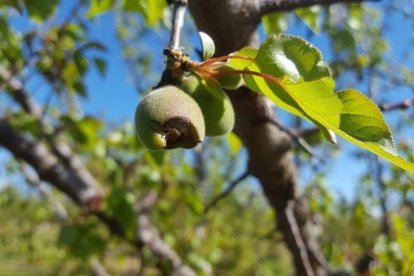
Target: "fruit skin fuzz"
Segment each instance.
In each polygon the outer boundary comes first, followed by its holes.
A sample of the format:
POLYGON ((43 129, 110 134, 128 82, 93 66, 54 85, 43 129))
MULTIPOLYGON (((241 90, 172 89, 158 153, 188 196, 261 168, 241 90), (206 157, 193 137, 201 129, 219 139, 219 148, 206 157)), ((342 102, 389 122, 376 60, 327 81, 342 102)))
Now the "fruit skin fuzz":
POLYGON ((205 138, 205 125, 203 115, 200 108, 194 99, 180 89, 174 86, 169 85, 154 90, 144 97, 138 105, 135 114, 135 124, 138 137, 144 146, 151 150, 182 148, 193 148, 205 138))

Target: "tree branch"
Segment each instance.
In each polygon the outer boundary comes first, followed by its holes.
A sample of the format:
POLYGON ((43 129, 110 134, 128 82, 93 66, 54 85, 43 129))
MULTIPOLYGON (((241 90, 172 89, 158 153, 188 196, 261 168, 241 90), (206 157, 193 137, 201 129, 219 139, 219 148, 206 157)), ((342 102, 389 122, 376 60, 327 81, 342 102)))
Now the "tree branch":
POLYGON ((300 146, 300 147, 312 157, 317 158, 320 162, 321 158, 318 155, 308 143, 302 137, 298 135, 293 131, 285 127, 279 123, 279 122, 272 118, 267 118, 266 120, 270 123, 276 126, 281 130, 288 134, 296 144, 300 146))
MULTIPOLYGON (((84 182, 83 178, 79 176, 79 172, 65 167, 60 164, 58 159, 50 152, 44 144, 37 142, 30 141, 27 137, 13 129, 11 125, 4 119, 0 119, 0 146, 4 147, 14 154, 15 157, 24 161, 31 165, 35 170, 39 176, 40 180, 47 181, 67 195, 82 207, 87 207, 91 200, 96 199, 96 195, 100 195, 97 191, 95 186, 90 183, 84 182)), ((188 266, 185 266, 179 256, 160 238, 157 230, 150 222, 146 214, 142 213, 138 218, 140 226, 138 230, 138 235, 137 240, 131 241, 138 249, 144 245, 148 247, 153 254, 169 261, 173 264, 176 275, 196 275, 188 266)), ((108 228, 112 233, 125 239, 124 231, 116 219, 96 210, 92 210, 92 214, 99 218, 108 228)), ((151 198, 147 200, 143 199, 141 206, 144 211, 155 201, 151 198)))
MULTIPOLYGON (((296 270, 295 275, 306 275, 306 270, 296 242, 292 234, 290 226, 286 218, 285 207, 289 201, 294 201, 294 213, 298 227, 302 235, 303 242, 310 248, 316 252, 320 251, 318 244, 318 232, 314 232, 314 224, 308 211, 308 207, 303 198, 299 196, 296 167, 292 158, 291 151, 292 138, 285 132, 273 124, 266 122, 260 124, 256 121, 264 116, 272 118, 275 116, 273 108, 267 99, 245 87, 241 87, 236 91, 227 91, 233 105, 236 115, 235 133, 241 138, 249 154, 249 172, 259 180, 265 195, 276 214, 278 228, 284 236, 284 240, 292 254, 296 270)), ((212 37, 215 43, 217 56, 225 55, 245 47, 257 47, 258 37, 256 30, 259 22, 257 15, 257 5, 260 1, 204 0, 189 0, 189 7, 198 28, 212 37)), ((326 269, 315 260, 310 259, 314 273, 322 275, 326 274, 326 269)))
POLYGON ((172 50, 179 49, 180 45, 180 36, 182 28, 184 24, 184 20, 185 14, 187 7, 187 0, 174 0, 173 5, 173 12, 172 25, 171 36, 169 45, 169 49, 172 50))
POLYGON ((388 215, 387 200, 386 189, 386 185, 383 178, 383 171, 384 167, 382 161, 378 156, 373 156, 375 165, 375 180, 378 192, 378 196, 380 204, 381 210, 381 233, 387 236, 391 235, 390 234, 391 228, 391 223, 390 219, 388 215))
POLYGON ((82 207, 88 207, 88 206, 92 199, 101 197, 101 192, 95 184, 95 182, 88 182, 80 175, 78 171, 68 169, 61 165, 56 157, 50 153, 46 146, 42 143, 30 141, 27 137, 16 131, 12 127, 6 120, 0 118, 0 146, 4 147, 10 151, 15 157, 24 161, 31 165, 37 172, 41 180, 52 183, 57 188, 62 191, 82 207))
POLYGON ((34 187, 37 188, 43 198, 45 198, 51 205, 59 221, 64 222, 68 221, 68 213, 66 209, 62 203, 53 198, 51 191, 44 186, 42 185, 41 180, 40 180, 38 175, 30 169, 28 165, 24 164, 21 166, 22 172, 27 182, 34 187))
POLYGON ((138 238, 150 249, 152 253, 161 258, 171 261, 174 270, 171 275, 184 276, 195 276, 196 274, 192 269, 183 263, 183 262, 176 252, 165 242, 161 238, 158 231, 152 224, 147 214, 143 213, 138 216, 138 238))
MULTIPOLYGON (((51 191, 44 186, 36 173, 31 170, 28 165, 24 164, 20 167, 22 168, 22 172, 27 182, 34 187, 38 189, 42 197, 46 199, 51 205, 59 221, 66 224, 69 220, 68 212, 67 211, 63 204, 54 198, 53 197, 51 191)), ((90 262, 91 269, 92 271, 92 275, 97 276, 108 276, 110 275, 105 268, 100 262, 97 258, 93 258, 90 262)))
POLYGON ((269 13, 276 12, 282 12, 291 11, 299 8, 303 8, 310 7, 316 5, 330 5, 338 3, 343 3, 347 4, 351 3, 374 2, 378 2, 382 0, 259 0, 259 11, 258 13, 260 17, 269 13))
POLYGON ((249 172, 247 171, 246 171, 229 184, 228 188, 223 191, 222 193, 217 196, 208 204, 207 205, 204 210, 204 215, 208 213, 211 209, 217 205, 219 201, 223 199, 227 196, 245 179, 249 176, 249 172))
MULTIPOLYGON (((44 134, 53 152, 50 152, 44 143, 31 141, 29 138, 15 130, 5 119, 0 119, 0 145, 12 152, 15 157, 26 162, 34 168, 41 180, 48 182, 63 192, 76 202, 80 207, 85 208, 90 211, 104 223, 113 234, 125 238, 125 234, 124 230, 116 219, 98 210, 102 194, 100 187, 96 181, 84 167, 80 161, 72 154, 70 147, 66 144, 56 140, 52 135, 44 134)), ((156 228, 151 225, 148 218, 144 220, 141 214, 139 219, 146 225, 141 232, 135 241, 131 241, 138 249, 144 245, 148 246, 151 251, 162 259, 166 259, 171 262, 177 275, 195 275, 190 268, 184 265, 178 255, 160 238, 156 228), (149 244, 144 238, 149 235, 152 237, 149 244), (142 234, 144 230, 146 234, 142 234)), ((5 69, 0 66, 0 79, 10 91, 11 96, 26 112, 34 117, 39 124, 41 131, 50 130, 52 126, 43 115, 41 107, 31 98, 21 82, 5 69)))
POLYGON ((294 201, 290 201, 285 207, 285 209, 284 214, 289 225, 290 230, 291 234, 294 238, 297 249, 296 250, 300 255, 302 262, 303 266, 307 276, 314 276, 315 274, 313 270, 309 259, 307 247, 303 240, 301 233, 294 214, 294 201))
POLYGON ((379 105, 380 110, 385 112, 386 111, 400 110, 404 110, 410 107, 414 104, 414 96, 413 98, 409 98, 404 100, 400 102, 394 103, 388 103, 379 105))
MULTIPOLYGON (((25 111, 36 119, 39 125, 40 130, 46 138, 50 147, 52 148, 54 154, 62 163, 62 165, 70 171, 76 171, 76 174, 83 183, 88 183, 99 193, 91 196, 94 197, 98 196, 102 193, 98 184, 95 180, 85 168, 80 160, 74 156, 69 146, 65 143, 56 140, 54 136, 46 133, 52 129, 51 125, 44 116, 42 109, 29 95, 29 94, 24 88, 23 83, 3 67, 0 66, 0 79, 6 86, 10 90, 11 96, 23 109, 25 111)), ((87 201, 86 197, 84 200, 87 201)))

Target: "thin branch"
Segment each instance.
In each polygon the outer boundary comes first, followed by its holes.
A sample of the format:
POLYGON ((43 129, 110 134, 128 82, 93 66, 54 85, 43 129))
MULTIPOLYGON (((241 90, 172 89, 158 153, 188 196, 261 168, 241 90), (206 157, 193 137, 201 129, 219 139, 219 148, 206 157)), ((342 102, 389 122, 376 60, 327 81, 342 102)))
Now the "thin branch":
POLYGON ((23 85, 21 81, 16 78, 6 69, 0 65, 0 78, 1 84, 7 87, 12 91, 11 96, 14 100, 20 104, 25 111, 33 116, 38 119, 42 118, 42 110, 40 106, 35 103, 32 99, 28 97, 24 91, 23 85))
POLYGON ((250 174, 247 170, 232 182, 229 185, 227 189, 217 196, 208 204, 207 205, 204 210, 204 214, 207 214, 211 209, 217 205, 219 201, 223 199, 231 193, 241 182, 247 178, 250 174))
POLYGON ((204 149, 203 144, 199 144, 194 150, 195 160, 195 164, 196 172, 195 172, 197 184, 200 189, 204 188, 207 174, 206 171, 206 167, 204 155, 204 149))
POLYGON ((318 155, 313 149, 306 141, 306 140, 299 136, 291 130, 285 127, 275 120, 271 118, 268 118, 268 122, 276 126, 281 130, 288 134, 292 139, 293 140, 303 149, 312 157, 319 159, 321 159, 318 155))
POLYGON ((266 14, 274 12, 279 12, 284 11, 282 12, 291 11, 299 8, 303 8, 310 7, 316 5, 330 5, 338 3, 342 3, 347 4, 351 3, 374 2, 379 2, 382 0, 259 0, 259 11, 258 13, 260 17, 266 14))
POLYGON ((285 208, 285 214, 287 221, 288 221, 291 233, 293 235, 297 249, 301 257, 303 267, 305 271, 307 276, 313 276, 315 275, 311 264, 309 259, 307 247, 303 240, 302 236, 293 211, 293 207, 294 201, 289 201, 285 208))
POLYGON ((151 209, 155 203, 158 198, 158 194, 156 191, 150 190, 152 191, 147 192, 143 197, 139 199, 139 203, 137 204, 136 209, 137 213, 148 213, 151 209))
POLYGON ((102 264, 101 264, 97 258, 93 258, 90 262, 91 267, 92 271, 92 276, 110 276, 110 275, 106 270, 102 264))
POLYGON ((377 185, 378 193, 382 215, 381 222, 381 231, 384 235, 389 236, 391 228, 391 223, 388 214, 387 201, 386 192, 386 188, 383 177, 383 164, 378 156, 374 156, 375 168, 376 172, 375 177, 375 181, 377 185))
POLYGON ((159 234, 158 230, 153 226, 147 214, 140 214, 138 218, 138 237, 151 251, 155 255, 164 259, 170 260, 173 266, 174 272, 173 270, 172 275, 189 276, 195 276, 196 274, 191 268, 184 264, 182 260, 178 255, 167 243, 163 241, 159 234))
POLYGON ((414 104, 414 97, 403 100, 403 101, 400 102, 394 103, 387 103, 379 105, 380 110, 385 112, 386 111, 400 110, 404 110, 410 107, 414 104))
POLYGON ((196 275, 189 267, 184 264, 182 260, 178 255, 160 236, 159 232, 153 225, 150 220, 149 213, 158 198, 158 192, 151 190, 138 200, 139 202, 136 207, 136 210, 138 214, 138 221, 137 234, 139 241, 138 247, 142 244, 149 248, 153 254, 163 259, 169 260, 172 264, 174 270, 172 274, 174 275, 191 276, 196 275))
MULTIPOLYGON (((84 206, 91 199, 98 197, 102 192, 98 184, 95 180, 85 168, 80 160, 74 156, 68 144, 58 141, 56 141, 54 136, 46 134, 52 127, 50 123, 45 118, 41 107, 30 97, 28 92, 24 88, 23 83, 3 67, 0 67, 0 81, 4 83, 11 92, 11 96, 23 109, 25 111, 36 119, 42 132, 47 139, 53 151, 52 157, 62 161, 64 168, 60 168, 63 170, 66 168, 70 171, 76 172, 76 177, 79 177, 79 183, 84 183, 81 185, 91 185, 91 189, 99 194, 90 193, 91 198, 85 198, 74 200, 84 206)), ((79 188, 80 192, 78 195, 82 194, 83 198, 87 195, 82 193, 82 187, 78 187, 73 184, 73 188, 79 188)), ((73 191, 72 196, 76 196, 76 191, 73 191)))
POLYGON ((180 47, 180 37, 182 28, 184 24, 185 12, 186 12, 187 4, 187 0, 174 0, 173 5, 173 12, 172 25, 171 36, 169 45, 169 49, 172 50, 179 49, 180 47))
POLYGON ((296 135, 299 137, 307 137, 313 135, 314 135, 320 132, 320 130, 316 127, 309 127, 311 128, 306 128, 295 130, 296 135))

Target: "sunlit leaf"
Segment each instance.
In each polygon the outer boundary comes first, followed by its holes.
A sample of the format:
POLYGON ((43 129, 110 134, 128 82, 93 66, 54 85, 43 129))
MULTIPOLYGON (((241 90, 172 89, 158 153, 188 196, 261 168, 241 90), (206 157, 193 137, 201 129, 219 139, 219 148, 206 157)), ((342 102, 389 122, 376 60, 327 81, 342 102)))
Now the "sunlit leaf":
POLYGON ((41 23, 54 13, 59 2, 58 0, 51 0, 47 1, 41 0, 24 0, 25 5, 27 8, 29 15, 32 19, 41 23))
POLYGON ((274 34, 278 34, 285 31, 288 27, 286 16, 284 13, 271 13, 262 17, 262 23, 266 34, 270 35, 274 34))
POLYGON ((295 10, 296 15, 303 20, 310 29, 316 34, 320 32, 321 26, 321 20, 320 15, 322 8, 319 6, 312 6, 314 7, 307 8, 303 8, 295 10))
POLYGON ((145 18, 146 26, 151 26, 155 24, 161 18, 163 14, 163 10, 166 6, 166 0, 125 0, 123 7, 124 10, 128 12, 135 12, 141 14, 145 18))
POLYGON ((242 142, 238 136, 232 132, 229 132, 226 136, 227 141, 229 145, 231 154, 234 156, 237 156, 242 146, 242 142))
POLYGON ((286 75, 293 81, 295 82, 302 78, 306 81, 317 79, 324 77, 330 77, 331 75, 329 68, 326 63, 322 61, 322 56, 319 50, 308 42, 300 37, 288 35, 273 35, 260 46, 256 59, 257 64, 262 72, 281 78, 286 75))
POLYGON ((96 58, 92 61, 94 61, 96 67, 101 75, 102 76, 104 76, 106 72, 107 64, 105 60, 98 58, 96 58))
POLYGON ((115 0, 92 0, 88 11, 87 14, 88 17, 94 17, 102 14, 108 11, 112 8, 115 3, 115 0))
MULTIPOLYGON (((262 44, 258 51, 254 62, 247 63, 231 61, 236 68, 247 64, 245 76, 245 83, 251 89, 266 96, 276 104, 294 114, 308 119, 316 124, 320 128, 327 138, 334 138, 333 132, 339 135, 348 141, 360 147, 378 155, 414 174, 414 164, 406 161, 397 155, 390 130, 377 106, 361 93, 355 90, 346 90, 334 94, 334 83, 328 67, 322 60, 320 52, 309 43, 298 37, 285 35, 280 35, 271 37, 262 44), (255 74, 249 74, 248 71, 255 72, 255 74)), ((245 52, 250 55, 255 51, 245 49, 236 54, 241 55, 245 52)))
MULTIPOLYGON (((279 86, 267 81, 261 77, 245 74, 244 76, 247 87, 258 93, 265 95, 280 107, 298 116, 308 119, 317 125, 328 140, 333 143, 336 143, 336 139, 332 131, 326 128, 321 125, 307 114, 302 109, 289 93, 279 86)), ((279 71, 278 66, 284 67, 283 61, 287 61, 287 57, 281 58, 271 55, 267 48, 274 48, 270 40, 268 43, 263 46, 262 51, 251 48, 245 48, 233 54, 236 56, 243 56, 253 58, 259 57, 260 61, 255 62, 241 59, 231 59, 230 64, 237 69, 241 70, 245 69, 249 71, 261 72, 260 64, 263 63, 262 66, 271 76, 272 69, 279 71), (278 62, 276 69, 271 62, 278 62), (271 56, 266 57, 267 54, 271 56)), ((317 74, 329 76, 330 74, 329 70, 321 60, 320 52, 315 47, 306 48, 310 43, 303 43, 302 38, 297 41, 301 47, 297 47, 299 53, 295 53, 292 49, 287 55, 296 57, 295 59, 299 59, 300 53, 304 52, 310 60, 304 61, 302 66, 300 63, 298 67, 290 61, 288 62, 291 66, 291 71, 295 75, 299 75, 301 71, 306 73, 309 78, 313 77, 314 71, 319 73, 317 74), (316 70, 310 69, 311 64, 317 64, 320 69, 316 70)), ((282 49, 278 56, 283 56, 282 49)), ((296 39, 296 37, 288 36, 291 39, 296 39)), ((283 45, 278 47, 283 49, 283 45)), ((333 90, 333 82, 331 85, 333 90)))

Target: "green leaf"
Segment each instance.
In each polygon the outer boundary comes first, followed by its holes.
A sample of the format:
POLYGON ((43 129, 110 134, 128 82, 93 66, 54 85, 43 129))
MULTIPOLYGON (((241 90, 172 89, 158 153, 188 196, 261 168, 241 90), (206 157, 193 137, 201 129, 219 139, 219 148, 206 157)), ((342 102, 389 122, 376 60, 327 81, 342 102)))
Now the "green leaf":
POLYGON ((124 11, 129 12, 133 12, 141 14, 145 19, 147 26, 151 26, 155 24, 163 15, 163 11, 166 5, 166 0, 125 0, 123 7, 124 11))
POLYGON ((9 28, 7 19, 4 17, 0 17, 0 34, 3 40, 4 40, 8 41, 9 39, 10 33, 10 29, 9 28))
POLYGON ((82 81, 74 81, 73 84, 73 88, 77 93, 83 97, 87 98, 87 91, 85 86, 82 81))
POLYGON ((58 0, 51 0, 47 1, 41 0, 24 0, 24 3, 28 11, 29 15, 32 19, 41 23, 54 13, 59 2, 58 0))
POLYGON ((379 142, 385 139, 389 142, 385 143, 393 146, 392 136, 391 132, 379 108, 367 97, 361 93, 352 89, 340 91, 337 94, 344 105, 341 112, 340 128, 351 136, 362 141, 379 142))
MULTIPOLYGON (((327 139, 329 141, 336 144, 336 138, 333 132, 324 127, 307 115, 291 96, 283 89, 279 86, 266 81, 262 77, 249 75, 244 75, 245 82, 247 87, 256 92, 264 95, 274 102, 275 104, 289 112, 301 117, 305 118, 315 123, 327 139)), ((240 59, 230 59, 230 65, 239 70, 247 69, 248 71, 261 72, 261 71, 257 64, 252 61, 240 59)), ((259 50, 252 48, 244 48, 233 55, 254 58, 257 57, 259 50)), ((321 56, 319 51, 315 52, 313 47, 311 50, 316 56, 320 59, 313 62, 316 64, 321 64, 321 56)), ((268 59, 262 58, 263 62, 267 62, 268 59)), ((302 43, 302 38, 299 43, 302 43)), ((264 53, 262 49, 262 56, 264 53)), ((304 66, 302 67, 306 68, 308 67, 304 66)))
POLYGON ((66 248, 74 257, 79 258, 83 260, 87 259, 93 256, 101 255, 104 251, 106 246, 106 241, 101 230, 102 230, 96 218, 90 217, 81 224, 66 224, 62 225, 59 233, 58 240, 58 245, 66 248))
POLYGON ((298 81, 302 77, 306 82, 324 77, 330 77, 331 75, 329 68, 326 63, 322 61, 322 56, 319 50, 308 42, 300 37, 288 35, 273 35, 260 46, 256 59, 258 65, 262 72, 281 78, 286 75, 294 82, 298 81))
POLYGON ((7 6, 11 7, 15 9, 21 14, 23 13, 24 6, 23 8, 21 1, 11 0, 0 0, 0 7, 7 6))
POLYGON ((133 238, 135 236, 137 224, 137 215, 135 211, 134 207, 136 203, 136 199, 134 195, 130 192, 126 191, 124 187, 114 187, 111 192, 107 199, 107 203, 108 211, 116 217, 118 221, 122 226, 129 238, 133 238))
POLYGON ((238 136, 232 132, 229 132, 226 136, 227 141, 229 145, 232 156, 237 156, 237 155, 240 150, 242 146, 242 142, 238 136))
POLYGON ((83 118, 79 118, 75 116, 66 115, 68 116, 62 116, 62 120, 67 124, 69 133, 72 138, 80 145, 85 149, 95 151, 96 147, 100 146, 99 143, 100 140, 98 134, 99 130, 103 127, 103 123, 97 119, 89 116, 83 118))
POLYGON ((322 87, 314 81, 294 84, 286 84, 286 88, 300 104, 303 110, 311 117, 320 124, 336 133, 348 141, 360 147, 378 155, 413 174, 414 172, 414 164, 406 161, 398 155, 394 147, 390 130, 385 122, 383 117, 377 106, 365 96, 356 90, 347 90, 337 93, 337 99, 342 102, 343 108, 339 109, 334 105, 337 101, 330 92, 321 98, 313 98, 307 97, 300 99, 301 95, 313 94, 316 95, 316 91, 321 91, 322 87))
POLYGON ((145 7, 144 9, 145 1, 135 0, 125 0, 123 6, 123 10, 127 12, 134 12, 144 14, 145 12, 145 7))
POLYGON ((303 8, 295 10, 296 15, 301 18, 310 29, 316 34, 320 32, 321 26, 320 14, 321 10, 322 10, 320 6, 313 6, 309 8, 303 8))
MULTIPOLYGON (((323 61, 320 52, 314 47, 302 39, 294 36, 278 35, 270 38, 263 43, 258 51, 254 62, 230 61, 234 67, 240 70, 256 72, 255 75, 245 74, 245 83, 251 89, 265 95, 276 104, 296 115, 307 118, 316 124, 328 138, 333 138, 332 131, 350 142, 382 157, 396 165, 414 174, 414 164, 406 161, 397 155, 390 130, 377 106, 363 94, 355 90, 346 90, 334 94, 334 82, 331 77, 329 69, 323 61)), ((255 51, 243 49, 235 55, 253 55, 255 51)))
POLYGON ((101 75, 102 76, 104 76, 106 72, 106 68, 107 68, 106 66, 107 64, 105 60, 99 58, 95 58, 94 61, 96 67, 101 75))
MULTIPOLYGON (((243 70, 254 62, 253 60, 241 59, 230 59, 229 64, 229 65, 238 70, 243 70)), ((257 55, 258 51, 258 49, 249 47, 245 47, 238 51, 233 53, 232 55, 236 56, 240 56, 247 57, 253 59, 255 59, 257 55)))
POLYGON ((342 135, 338 132, 344 138, 349 141, 386 159, 396 165, 414 174, 414 164, 407 161, 400 157, 394 146, 391 132, 383 117, 383 116, 378 107, 368 98, 366 96, 355 90, 345 90, 338 92, 338 95, 344 104, 344 107, 341 112, 341 120, 340 131, 343 131, 345 135, 342 135))
POLYGON ((88 17, 94 17, 102 14, 106 12, 112 8, 115 3, 115 0, 92 0, 88 11, 87 14, 88 17))
POLYGON ((215 52, 215 46, 214 42, 211 37, 207 34, 203 32, 199 32, 199 35, 201 40, 202 46, 202 50, 203 60, 206 60, 212 57, 214 57, 213 56, 215 52))
MULTIPOLYGON (((319 50, 308 42, 300 37, 280 34, 281 35, 273 35, 262 44, 259 49, 256 58, 256 63, 261 72, 277 77, 281 78, 285 76, 289 77, 291 81, 296 82, 301 78, 307 81, 331 76, 330 70, 326 63, 322 61, 322 56, 319 50)), ((281 107, 295 114, 311 120, 318 126, 326 138, 332 143, 336 143, 335 135, 328 129, 322 126, 299 107, 297 105, 296 100, 292 99, 291 96, 278 86, 271 84, 271 91, 277 91, 275 96, 285 103, 281 107)), ((263 89, 266 85, 256 77, 254 81, 263 83, 258 87, 263 89)))
POLYGON ((106 47, 101 43, 96 41, 90 41, 81 47, 80 50, 85 51, 83 50, 93 49, 102 51, 106 51, 106 47))
POLYGON ((88 61, 84 56, 81 51, 77 50, 76 50, 73 57, 77 70, 80 75, 84 75, 88 69, 89 66, 88 61))
POLYGON ((347 28, 342 28, 344 29, 335 29, 329 30, 329 34, 331 35, 333 46, 333 50, 336 52, 340 52, 346 50, 348 50, 352 52, 356 52, 357 44, 353 34, 353 31, 347 28))
POLYGON ((277 34, 278 34, 285 31, 288 27, 286 17, 284 13, 271 13, 262 17, 262 22, 264 29, 264 30, 268 35, 277 34))

